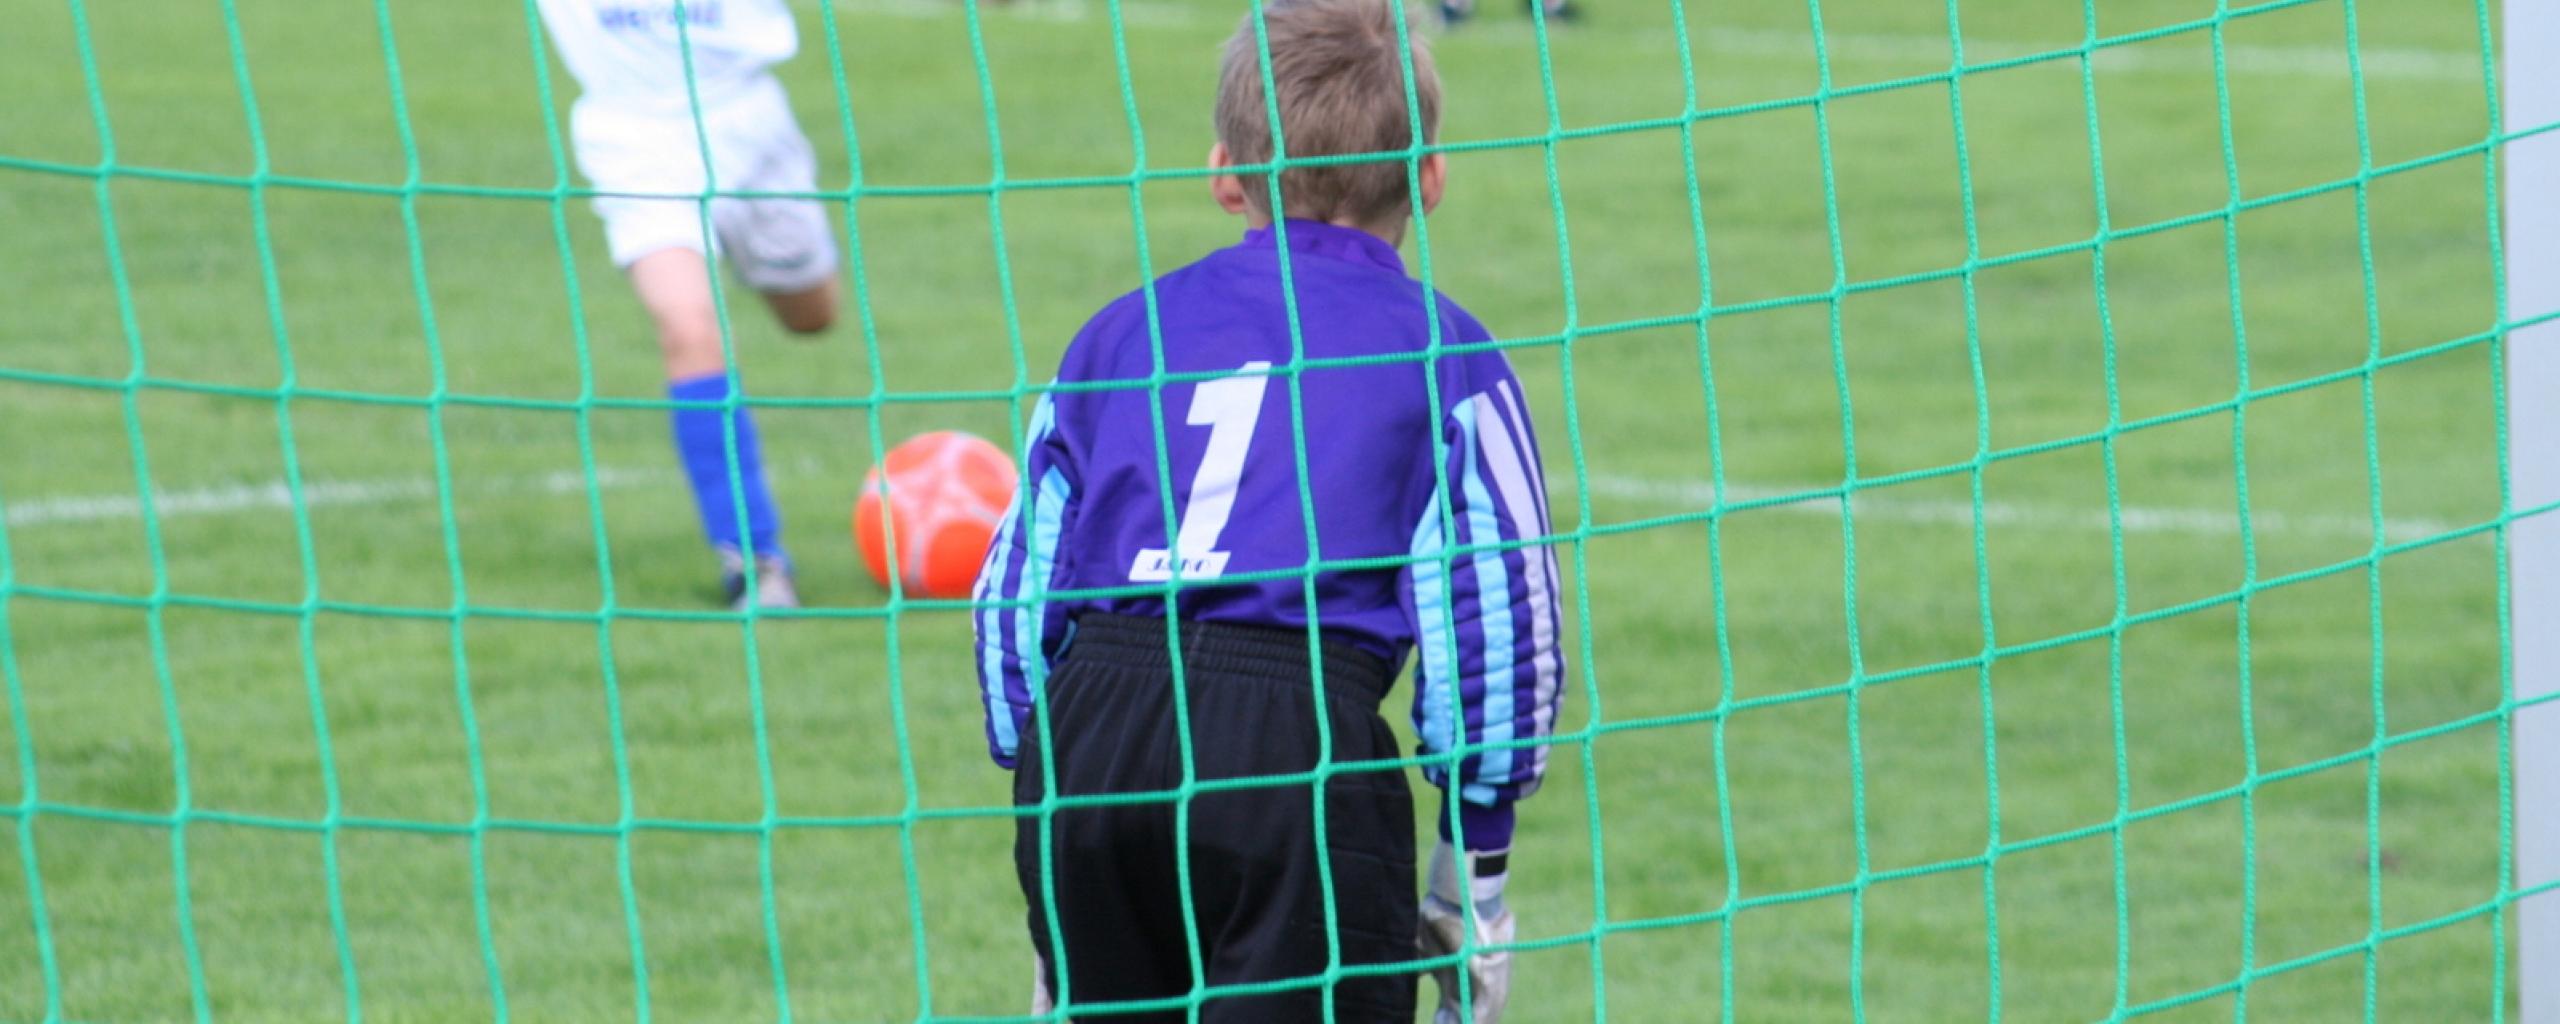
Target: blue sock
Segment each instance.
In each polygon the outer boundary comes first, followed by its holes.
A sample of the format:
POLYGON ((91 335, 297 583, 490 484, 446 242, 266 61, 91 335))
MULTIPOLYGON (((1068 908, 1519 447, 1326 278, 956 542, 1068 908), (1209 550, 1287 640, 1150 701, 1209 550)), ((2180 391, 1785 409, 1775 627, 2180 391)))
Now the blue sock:
MULTIPOLYGON (((750 547, 760 556, 782 558, 779 516, 767 485, 756 429, 748 410, 742 406, 733 411, 716 408, 674 408, 671 413, 674 441, 689 480, 706 537, 715 546, 743 552, 750 547), (736 456, 735 489, 727 459, 732 431, 736 456), (746 520, 743 532, 738 519, 738 498, 742 496, 746 520)), ((678 402, 722 402, 734 392, 733 378, 721 373, 670 382, 669 397, 678 402)))

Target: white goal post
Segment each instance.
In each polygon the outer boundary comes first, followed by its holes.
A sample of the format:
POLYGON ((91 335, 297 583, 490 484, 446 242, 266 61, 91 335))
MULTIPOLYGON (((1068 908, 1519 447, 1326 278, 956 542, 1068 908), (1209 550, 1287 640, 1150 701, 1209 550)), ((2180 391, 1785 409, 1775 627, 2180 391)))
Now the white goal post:
MULTIPOLYGON (((2560 130, 2511 141, 2502 148, 2506 321, 2514 324, 2560 311, 2560 130)), ((2532 509, 2560 501, 2560 322, 2545 322, 2511 331, 2506 339, 2508 462, 2514 509, 2532 509)), ((2513 683, 2518 702, 2560 694, 2560 513, 2516 519, 2508 534, 2513 683)), ((2560 702, 2521 708, 2513 719, 2516 886, 2522 892, 2560 880, 2560 702)), ((2503 128, 2510 136, 2560 123, 2560 0, 2508 0, 2504 5, 2503 128)), ((2519 946, 2515 967, 2523 1024, 2560 1024, 2560 892, 2548 891, 2522 899, 2517 907, 2519 946)))

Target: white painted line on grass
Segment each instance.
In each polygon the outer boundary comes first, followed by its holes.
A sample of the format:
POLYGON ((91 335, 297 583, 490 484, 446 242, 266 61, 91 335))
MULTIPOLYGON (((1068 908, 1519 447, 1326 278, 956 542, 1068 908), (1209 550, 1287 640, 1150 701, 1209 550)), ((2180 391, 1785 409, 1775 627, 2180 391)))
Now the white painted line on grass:
MULTIPOLYGON (((2479 54, 2409 48, 2364 46, 2360 53, 2365 78, 2481 84, 2485 79, 2479 54)), ((2346 79, 2351 71, 2344 47, 2225 44, 2224 67, 2233 73, 2346 79)), ((2095 51, 2094 68, 2101 73, 2211 72, 2214 68, 2209 35, 2198 31, 2163 42, 2109 46, 2095 51)), ((1952 54, 1947 36, 1825 33, 1826 51, 1832 58, 1948 63, 1952 54)), ((1708 50, 1748 56, 1811 56, 1814 37, 1806 33, 1711 28, 1706 35, 1708 50)), ((1967 38, 1966 53, 1969 63, 1981 64, 2077 48, 2078 44, 1967 38)), ((2042 66, 2077 69, 2077 58, 2056 58, 2042 66)))
MULTIPOLYGON (((2182 534, 2236 536, 2240 533, 2237 510, 2127 505, 2119 510, 2122 527, 2127 534, 2182 534)), ((1971 502, 1914 498, 1870 491, 1854 498, 1856 519, 1970 527, 1978 514, 1971 502)), ((2110 530, 2115 519, 2105 509, 2029 505, 1986 500, 1979 514, 1986 527, 2003 526, 2101 532, 2110 530)), ((1591 494, 1703 511, 1717 498, 1714 487, 1705 481, 1670 481, 1597 474, 1589 479, 1591 494)), ((2367 517, 2329 514, 2295 515, 2273 510, 2253 509, 2249 520, 2252 533, 2370 537, 2373 525, 2367 517)), ((2387 518, 2384 522, 2384 540, 2399 544, 2460 530, 2460 524, 2425 518, 2387 518)), ((1818 488, 1802 485, 1733 484, 1726 489, 1727 500, 1738 503, 1776 499, 1818 488)), ((1775 511, 1837 519, 1842 511, 1838 498, 1812 496, 1749 512, 1775 511)))
MULTIPOLYGON (((2477 52, 2369 45, 2360 49, 2365 78, 2476 84, 2484 82, 2483 62, 2477 52)), ((2214 67, 2208 34, 2200 29, 2155 42, 2104 47, 2096 52, 2094 68, 2101 73, 2210 73, 2214 67)), ((2226 44, 2223 65, 2230 73, 2346 79, 2351 72, 2342 42, 2341 46, 2226 44)), ((1830 58, 1945 65, 1952 57, 1946 35, 1827 32, 1822 37, 1830 58)), ((1813 58, 1815 38, 1810 32, 1709 27, 1702 35, 1704 52, 1734 56, 1813 58)), ((982 3, 981 18, 1054 23, 1109 22, 1108 0, 1020 0, 1012 4, 982 3)), ((1122 23, 1140 27, 1196 28, 1231 25, 1229 13, 1158 0, 1120 0, 1122 23)), ((837 9, 859 14, 930 20, 965 18, 964 0, 830 0, 837 9)), ((2078 41, 2038 42, 1969 37, 1965 44, 1969 63, 1980 64, 2078 48, 2078 41)), ((1602 29, 1616 41, 1653 52, 1669 52, 1675 45, 1665 33, 1602 29)), ((1481 33, 1483 38, 1529 42, 1535 37, 1524 33, 1481 33)), ((2076 58, 2059 57, 2035 66, 2077 70, 2076 58)))
MULTIPOLYGON (((295 507, 292 490, 283 479, 256 483, 226 483, 200 487, 159 490, 153 496, 153 511, 162 519, 221 515, 260 510, 289 510, 295 507)), ((132 493, 46 497, 6 502, 5 523, 9 529, 136 519, 142 516, 142 502, 132 493)), ((438 490, 430 478, 334 481, 304 480, 301 503, 308 508, 433 502, 438 490)), ((532 476, 463 482, 457 489, 469 493, 543 494, 554 495, 584 492, 586 475, 573 471, 558 471, 532 476)), ((674 479, 674 473, 597 467, 597 488, 611 489, 674 479)))
MULTIPOLYGON (((154 494, 154 511, 164 519, 293 509, 292 493, 281 480, 162 490, 154 494)), ((139 519, 142 503, 130 493, 44 497, 7 502, 4 522, 10 530, 139 519)), ((302 493, 305 508, 421 504, 436 500, 435 482, 422 478, 305 482, 302 493)), ((1705 511, 1716 501, 1716 490, 1707 482, 1601 474, 1588 478, 1593 496, 1689 511, 1705 511)), ((1971 502, 1915 498, 1874 491, 1856 497, 1856 519, 1970 528, 1977 515, 1971 502)), ((2239 526, 2235 510, 2127 505, 2118 514, 2127 534, 2238 535, 2239 526)), ((1987 527, 2106 532, 2115 520, 2105 509, 1996 502, 1984 503, 1979 514, 1987 527)), ((463 496, 575 495, 586 492, 586 476, 573 470, 534 475, 461 480, 456 486, 463 496)), ((2263 509, 2251 513, 2254 533, 2370 537, 2372 524, 2361 515, 2298 515, 2263 509)), ((599 466, 594 483, 599 491, 680 484, 675 471, 599 466)), ((2398 544, 2459 530, 2457 523, 2422 518, 2385 520, 2384 539, 2398 544)), ((1728 502, 1766 501, 1819 489, 1812 485, 1734 484, 1726 489, 1728 502)), ((1834 497, 1809 497, 1741 514, 1777 513, 1837 518, 1842 504, 1834 497)), ((823 467, 811 461, 779 465, 775 475, 803 480, 822 474, 823 467)), ((1571 482, 1558 478, 1559 490, 1570 489, 1571 482)))

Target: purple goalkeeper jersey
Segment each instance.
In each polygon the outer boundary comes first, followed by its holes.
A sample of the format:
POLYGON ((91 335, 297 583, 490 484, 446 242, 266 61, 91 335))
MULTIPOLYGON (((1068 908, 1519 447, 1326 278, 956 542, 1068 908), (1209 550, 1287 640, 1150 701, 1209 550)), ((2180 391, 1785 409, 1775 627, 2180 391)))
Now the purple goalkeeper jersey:
POLYGON ((1033 411, 1023 451, 1029 484, 1001 525, 977 584, 977 649, 991 754, 1011 768, 1034 692, 1069 640, 1071 619, 1082 610, 1163 617, 1165 582, 1179 576, 1176 614, 1186 620, 1319 630, 1400 665, 1409 648, 1421 650, 1413 716, 1425 754, 1489 744, 1460 761, 1457 793, 1468 805, 1498 806, 1536 789, 1547 747, 1510 744, 1551 734, 1561 694, 1556 568, 1551 551, 1543 474, 1521 387, 1483 325, 1444 296, 1433 307, 1389 243, 1359 230, 1291 219, 1285 244, 1306 360, 1374 360, 1297 369, 1277 230, 1263 228, 1154 283, 1154 331, 1144 290, 1110 303, 1069 344, 1056 383, 1033 411), (1464 348, 1428 356, 1436 307, 1439 344, 1464 348), (1153 387, 1159 335, 1165 384, 1153 387), (1061 593, 1119 589, 1112 597, 1061 593))

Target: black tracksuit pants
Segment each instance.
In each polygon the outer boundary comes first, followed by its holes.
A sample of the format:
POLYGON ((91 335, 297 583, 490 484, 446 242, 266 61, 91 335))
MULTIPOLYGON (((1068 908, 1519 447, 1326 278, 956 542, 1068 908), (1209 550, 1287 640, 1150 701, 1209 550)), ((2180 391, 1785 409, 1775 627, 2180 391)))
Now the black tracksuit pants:
MULTIPOLYGON (((1136 802, 1062 808, 1018 818, 1015 854, 1032 940, 1049 966, 1048 988, 1084 1007, 1099 1002, 1175 1000, 1169 1009, 1074 1014, 1078 1020, 1182 1021, 1194 981, 1180 854, 1188 853, 1187 884, 1203 988, 1280 983, 1273 991, 1207 997, 1199 1019, 1210 1024, 1319 1021, 1329 999, 1341 1024, 1413 1021, 1418 977, 1410 972, 1360 974, 1322 983, 1334 935, 1342 966, 1400 963, 1414 958, 1417 907, 1411 794, 1402 768, 1341 771, 1323 782, 1324 849, 1319 854, 1313 779, 1196 792, 1185 808, 1167 794, 1136 802), (1331 928, 1321 866, 1330 867, 1331 928), (1064 950, 1053 948, 1051 907, 1064 950)), ((1365 652, 1330 642, 1323 646, 1323 701, 1315 700, 1307 637, 1297 630, 1186 622, 1179 627, 1194 779, 1203 782, 1311 772, 1318 765, 1318 715, 1330 731, 1332 765, 1396 758, 1396 743, 1377 711, 1393 667, 1365 652)), ((1164 620, 1089 613, 1078 617, 1068 648, 1047 684, 1049 750, 1044 755, 1037 718, 1022 740, 1015 787, 1016 806, 1033 807, 1043 799, 1043 758, 1052 764, 1060 797, 1171 792, 1183 778, 1168 634, 1164 620)))

